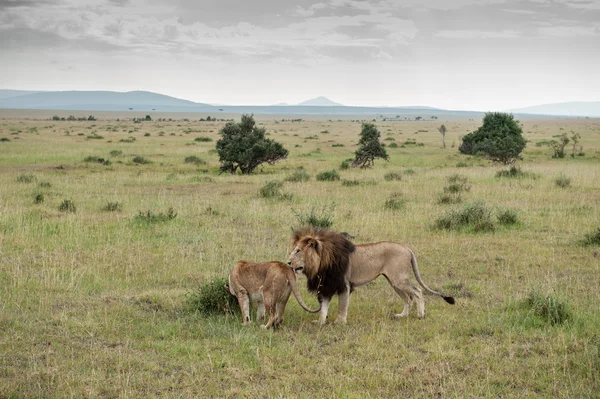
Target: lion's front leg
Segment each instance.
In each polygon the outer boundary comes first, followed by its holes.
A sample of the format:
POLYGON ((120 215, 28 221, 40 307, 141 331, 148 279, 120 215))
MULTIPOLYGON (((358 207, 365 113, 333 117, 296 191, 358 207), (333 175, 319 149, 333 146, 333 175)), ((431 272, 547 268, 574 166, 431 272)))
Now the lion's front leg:
POLYGON ((337 323, 346 324, 347 322, 347 314, 349 305, 350 297, 350 285, 346 285, 346 288, 344 292, 339 294, 338 316, 335 322, 337 323))
POLYGON ((331 298, 326 298, 322 297, 318 299, 321 305, 320 314, 320 316, 318 322, 320 325, 324 325, 326 323, 327 319, 329 306, 330 304, 331 298))

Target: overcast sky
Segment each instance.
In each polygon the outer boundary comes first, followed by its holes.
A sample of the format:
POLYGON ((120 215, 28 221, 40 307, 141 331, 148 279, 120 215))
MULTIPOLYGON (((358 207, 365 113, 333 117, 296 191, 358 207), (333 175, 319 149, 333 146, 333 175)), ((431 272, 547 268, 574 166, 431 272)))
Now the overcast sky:
POLYGON ((300 102, 320 95, 346 105, 387 106, 425 105, 443 108, 487 111, 564 101, 600 101, 600 0, 408 0, 398 1, 292 0, 0 0, 0 89, 45 90, 147 90, 199 102, 254 105, 300 102))

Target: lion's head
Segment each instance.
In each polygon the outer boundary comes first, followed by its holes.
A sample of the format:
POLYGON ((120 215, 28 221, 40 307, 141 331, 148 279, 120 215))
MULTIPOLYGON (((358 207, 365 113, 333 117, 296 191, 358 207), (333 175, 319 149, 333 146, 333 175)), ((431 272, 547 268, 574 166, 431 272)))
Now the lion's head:
POLYGON ((302 270, 307 277, 310 290, 313 281, 319 276, 320 284, 327 278, 329 281, 338 280, 344 276, 348 267, 349 257, 356 247, 342 235, 336 232, 325 229, 320 230, 312 228, 304 228, 294 232, 292 239, 292 243, 294 247, 288 259, 288 265, 296 271, 302 270))

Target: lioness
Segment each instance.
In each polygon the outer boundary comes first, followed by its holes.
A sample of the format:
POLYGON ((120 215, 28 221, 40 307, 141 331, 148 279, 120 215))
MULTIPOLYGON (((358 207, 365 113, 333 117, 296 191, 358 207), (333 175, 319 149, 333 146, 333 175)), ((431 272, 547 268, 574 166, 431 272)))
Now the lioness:
POLYGON ((408 316, 412 302, 416 300, 418 316, 422 319, 425 315, 424 302, 421 290, 410 283, 411 269, 419 283, 426 291, 439 296, 452 305, 455 301, 453 297, 443 295, 427 287, 420 277, 415 256, 409 248, 395 242, 381 242, 369 244, 355 245, 340 234, 326 229, 320 230, 305 228, 294 233, 293 238, 294 248, 289 257, 288 265, 295 270, 303 270, 307 278, 308 291, 316 292, 321 304, 320 323, 325 324, 327 317, 329 304, 333 295, 338 294, 339 300, 337 323, 346 323, 350 294, 354 288, 368 283, 381 275, 385 277, 396 292, 405 302, 403 311, 394 317, 399 318, 408 316))
POLYGON ((243 324, 249 324, 250 320, 250 301, 258 301, 257 319, 263 321, 266 311, 269 315, 269 319, 266 325, 260 326, 264 328, 275 327, 282 323, 284 311, 289 297, 292 292, 303 309, 312 313, 318 313, 320 309, 314 310, 309 308, 302 299, 299 292, 294 271, 281 262, 274 261, 261 263, 256 263, 243 260, 237 262, 230 274, 228 288, 229 292, 237 297, 243 318, 243 324))

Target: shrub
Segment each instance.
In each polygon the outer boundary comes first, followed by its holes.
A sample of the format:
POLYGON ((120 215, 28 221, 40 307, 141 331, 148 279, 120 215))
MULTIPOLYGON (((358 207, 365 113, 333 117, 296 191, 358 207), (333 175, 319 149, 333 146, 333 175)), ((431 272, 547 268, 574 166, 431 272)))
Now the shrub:
POLYGON ((121 212, 122 210, 122 204, 118 202, 107 202, 101 209, 102 211, 107 212, 121 212))
POLYGON ((38 187, 43 188, 50 188, 52 186, 50 182, 46 181, 40 181, 42 182, 38 183, 38 187))
POLYGON ((512 225, 517 223, 518 221, 518 215, 516 211, 509 209, 506 209, 499 211, 497 215, 496 216, 499 223, 503 225, 512 225))
POLYGON ((495 227, 493 221, 491 209, 481 202, 476 202, 466 205, 461 209, 455 209, 447 211, 443 216, 438 218, 434 223, 434 227, 438 229, 444 229, 449 230, 465 228, 478 232, 494 231, 495 227))
POLYGON ((104 136, 98 135, 94 133, 95 134, 89 135, 88 134, 87 139, 104 139, 104 136))
POLYGON ((284 179, 284 181, 289 182, 302 182, 310 180, 310 176, 303 168, 299 168, 292 174, 288 176, 284 179))
POLYGON ((132 143, 136 141, 136 138, 134 137, 130 137, 128 138, 119 140, 119 142, 128 143, 132 143))
POLYGON ((166 213, 154 213, 149 210, 145 212, 140 212, 135 216, 134 221, 145 224, 158 223, 164 222, 172 220, 176 218, 177 214, 171 206, 166 213))
POLYGON ((70 200, 66 199, 59 205, 58 209, 59 211, 64 212, 75 213, 76 211, 76 206, 74 202, 70 200))
POLYGON ((196 156, 189 156, 184 159, 184 163, 190 163, 196 165, 206 165, 207 163, 207 162, 196 156))
POLYGON ((556 187, 557 186, 561 188, 565 188, 569 187, 571 183, 571 179, 567 176, 563 174, 560 174, 555 180, 556 187))
POLYGON ((113 150, 109 152, 110 156, 115 157, 122 155, 123 152, 120 150, 113 150))
POLYGON ((409 168, 405 170, 404 171, 403 173, 407 175, 413 175, 417 173, 411 168, 409 168))
POLYGON ((393 181, 391 180, 400 181, 402 180, 402 174, 398 172, 389 172, 384 175, 384 179, 387 181, 393 181))
POLYGON ((522 130, 518 122, 514 118, 512 114, 492 112, 486 114, 483 120, 483 124, 475 131, 466 135, 462 139, 462 143, 459 147, 459 151, 466 154, 475 155, 482 154, 494 162, 505 164, 511 164, 520 159, 520 155, 526 145, 526 141, 522 134, 522 130))
POLYGON ((339 143, 335 143, 337 144, 332 144, 332 147, 343 147, 346 145, 339 143))
POLYGON ((531 292, 528 297, 524 301, 523 306, 545 322, 551 325, 557 325, 562 324, 572 318, 572 314, 569 308, 566 304, 551 296, 543 296, 536 292, 531 292))
POLYGON ((330 228, 333 224, 333 216, 332 214, 334 206, 333 205, 328 209, 324 206, 319 212, 313 207, 307 212, 297 212, 293 210, 292 211, 297 218, 300 226, 308 226, 316 228, 330 228))
POLYGON ((133 163, 138 164, 149 164, 153 162, 141 156, 135 156, 132 160, 133 163))
POLYGON ((582 241, 582 245, 585 246, 600 246, 600 226, 599 228, 592 232, 585 235, 584 239, 582 241))
POLYGON ((335 170, 332 170, 328 171, 322 172, 316 175, 316 180, 319 181, 339 181, 340 177, 337 171, 335 170))
POLYGON ((468 167, 472 165, 461 161, 456 164, 456 167, 459 168, 468 167))
POLYGON ((555 158, 564 158, 565 156, 565 148, 567 144, 568 144, 570 140, 565 132, 563 134, 558 136, 558 140, 552 140, 550 143, 551 148, 553 149, 553 153, 552 157, 555 158))
POLYGON ((346 160, 342 162, 340 166, 340 169, 343 170, 349 169, 351 160, 350 161, 346 160))
POLYGON ((12 141, 10 139, 6 137, 2 137, 1 139, 0 137, 0 142, 8 142, 12 141))
POLYGON ((231 315, 240 311, 237 298, 231 294, 226 288, 228 281, 224 278, 215 278, 202 284, 197 291, 188 293, 186 300, 188 306, 191 311, 200 313, 205 316, 213 314, 224 314, 231 315))
POLYGON ((269 181, 264 186, 260 188, 259 192, 259 196, 263 198, 270 199, 291 199, 291 194, 286 194, 282 192, 283 182, 277 181, 269 181))
POLYGON ((393 143, 390 143, 388 147, 391 148, 398 148, 398 144, 395 142, 391 142, 393 143))
POLYGON ((201 136, 202 137, 197 137, 193 140, 195 141, 198 142, 212 142, 213 140, 213 139, 209 137, 205 137, 201 136))
POLYGON ((228 122, 220 131, 221 138, 216 142, 216 149, 219 155, 220 167, 221 172, 228 172, 234 174, 239 168, 242 174, 250 174, 257 167, 264 163, 273 164, 279 160, 287 158, 288 152, 281 144, 271 139, 265 138, 265 129, 256 126, 254 119, 251 115, 242 115, 240 123, 228 122))
POLYGON ((96 156, 86 156, 83 161, 88 163, 91 162, 97 163, 98 162, 101 160, 104 161, 104 159, 96 156))
POLYGON ((514 166, 514 165, 507 169, 498 171, 495 176, 499 178, 504 177, 511 178, 522 177, 524 174, 520 168, 521 167, 514 166))
POLYGON ((21 175, 17 176, 16 181, 20 183, 31 183, 35 181, 36 179, 36 177, 32 174, 19 174, 21 175))
POLYGON ((383 207, 387 210, 398 210, 404 208, 406 201, 403 197, 401 193, 394 193, 387 199, 383 207))
POLYGON ((147 132, 147 133, 144 134, 144 137, 150 137, 151 135, 151 134, 147 132))
POLYGON ((45 198, 44 194, 42 193, 38 193, 34 198, 34 203, 36 204, 40 204, 44 202, 45 198))

